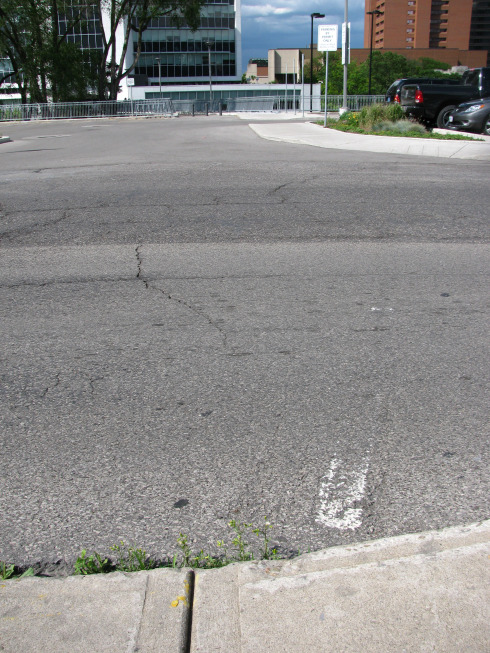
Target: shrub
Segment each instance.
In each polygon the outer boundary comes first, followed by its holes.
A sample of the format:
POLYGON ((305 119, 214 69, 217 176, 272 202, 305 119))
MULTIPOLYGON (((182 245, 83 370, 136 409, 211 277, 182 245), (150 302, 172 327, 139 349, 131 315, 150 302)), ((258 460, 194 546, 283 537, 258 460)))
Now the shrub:
POLYGON ((359 126, 366 130, 372 130, 375 125, 387 121, 392 123, 402 119, 405 115, 401 107, 397 104, 374 104, 367 107, 364 107, 359 114, 359 126))
POLYGON ((425 134, 426 132, 425 128, 421 124, 405 119, 394 122, 384 121, 373 125, 372 130, 375 132, 387 132, 405 134, 409 133, 414 134, 425 134))
POLYGON ((339 116, 338 122, 345 125, 350 128, 359 128, 359 113, 355 112, 348 111, 339 116))

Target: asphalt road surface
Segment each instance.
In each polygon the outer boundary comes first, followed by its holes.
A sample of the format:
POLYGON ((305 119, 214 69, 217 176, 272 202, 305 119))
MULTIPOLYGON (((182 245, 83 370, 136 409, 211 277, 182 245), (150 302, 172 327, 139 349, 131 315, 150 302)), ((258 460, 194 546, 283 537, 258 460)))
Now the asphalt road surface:
POLYGON ((245 123, 229 116, 171 120, 101 120, 1 126, 14 142, 0 145, 0 254, 1 394, 0 417, 0 559, 57 574, 85 548, 105 553, 121 539, 158 557, 175 553, 179 531, 187 534, 193 547, 215 553, 217 539, 227 539, 230 518, 260 525, 266 514, 273 526, 272 539, 283 556, 355 541, 475 521, 489 516, 488 393, 488 163, 336 151, 260 140, 245 123))

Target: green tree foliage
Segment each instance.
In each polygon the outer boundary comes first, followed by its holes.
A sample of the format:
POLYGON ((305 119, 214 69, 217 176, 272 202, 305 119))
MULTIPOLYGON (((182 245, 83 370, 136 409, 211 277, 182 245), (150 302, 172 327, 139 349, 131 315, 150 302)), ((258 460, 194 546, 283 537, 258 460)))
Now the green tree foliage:
MULTIPOLYGON (((384 94, 390 85, 397 79, 412 77, 461 78, 456 74, 448 74, 440 71, 449 69, 448 64, 427 58, 423 58, 416 60, 409 60, 398 54, 390 52, 382 52, 374 50, 371 68, 371 92, 376 95, 384 94)), ((360 95, 368 93, 369 83, 369 58, 363 62, 351 62, 348 66, 348 75, 347 92, 351 95, 360 95)), ((339 95, 343 93, 343 69, 340 52, 330 52, 329 57, 328 80, 328 93, 332 95, 339 95)), ((314 82, 322 82, 322 92, 324 92, 325 70, 325 60, 322 55, 314 59, 313 72, 314 82)), ((309 82, 309 67, 305 65, 305 82, 309 82)))
POLYGON ((141 53, 142 35, 152 19, 158 16, 169 16, 177 27, 186 25, 195 30, 200 25, 200 11, 205 0, 75 0, 0 0, 0 56, 5 56, 10 60, 23 102, 46 102, 50 98, 54 101, 86 99, 92 88, 100 99, 116 99, 121 81, 133 71, 141 53), (102 31, 102 50, 81 50, 76 43, 70 42, 70 36, 77 27, 83 32, 84 24, 94 17, 98 18, 102 31), (134 34, 136 43, 134 63, 126 70, 124 63, 128 48, 133 48, 134 34), (118 26, 125 25, 120 43, 118 41, 118 26), (62 32, 59 19, 60 15, 64 18, 62 32), (101 20, 104 14, 109 20, 101 20))
POLYGON ((176 27, 187 25, 194 31, 200 26, 200 12, 205 0, 98 0, 94 3, 103 31, 103 47, 99 67, 98 94, 100 99, 116 99, 121 80, 133 72, 141 53, 142 35, 152 20, 158 16, 166 16, 171 18, 176 27), (133 35, 137 35, 134 61, 130 68, 125 69, 124 62, 128 47, 133 47, 133 35), (121 44, 116 42, 118 26, 124 22, 126 26, 121 44), (104 12, 109 15, 109 20, 103 23, 102 18, 104 12))
POLYGON ((90 54, 82 53, 77 46, 69 42, 67 38, 73 28, 86 20, 91 1, 78 0, 74 8, 69 0, 2 0, 0 6, 0 53, 10 60, 23 102, 47 102, 50 97, 55 101, 74 99, 84 99, 87 93, 87 88, 96 80, 90 73, 90 54), (64 33, 60 33, 58 15, 69 15, 64 33))

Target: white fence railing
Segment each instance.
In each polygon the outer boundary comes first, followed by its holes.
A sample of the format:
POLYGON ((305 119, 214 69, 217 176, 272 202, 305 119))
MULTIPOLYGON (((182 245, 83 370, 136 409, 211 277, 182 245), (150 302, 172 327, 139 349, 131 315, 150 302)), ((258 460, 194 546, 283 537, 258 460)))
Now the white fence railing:
MULTIPOLYGON (((275 96, 235 97, 207 100, 173 100, 169 98, 160 98, 145 100, 74 102, 35 104, 0 104, 0 121, 17 121, 73 119, 104 117, 159 116, 169 116, 177 113, 189 115, 231 112, 277 112, 284 111, 309 112, 310 108, 316 112, 323 112, 325 108, 324 97, 304 95, 292 91, 287 94, 279 94, 275 96)), ((383 96, 347 95, 347 105, 350 110, 357 111, 368 105, 385 101, 383 96)), ((343 103, 343 95, 332 95, 327 97, 327 110, 333 112, 337 112, 343 103)))

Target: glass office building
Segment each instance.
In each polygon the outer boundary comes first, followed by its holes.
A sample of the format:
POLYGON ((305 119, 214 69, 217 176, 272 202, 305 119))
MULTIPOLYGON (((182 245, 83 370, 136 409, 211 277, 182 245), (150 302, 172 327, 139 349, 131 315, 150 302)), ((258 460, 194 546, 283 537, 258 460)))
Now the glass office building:
MULTIPOLYGON (((190 84, 205 83, 209 78, 209 59, 211 55, 211 76, 215 82, 232 82, 241 80, 241 23, 240 0, 208 0, 202 9, 200 27, 194 33, 185 25, 177 29, 169 17, 155 18, 143 35, 142 51, 134 72, 135 76, 148 79, 148 85, 190 84)), ((128 52, 126 63, 128 67, 134 60, 137 46, 136 35, 134 36, 132 52, 128 52)))
POLYGON ((102 32, 96 5, 83 6, 75 1, 70 6, 64 6, 64 13, 58 13, 58 23, 60 34, 67 34, 66 39, 69 42, 75 43, 83 50, 97 50, 103 48, 103 43, 102 32), (73 18, 79 15, 82 12, 83 20, 77 22, 72 27, 73 18))
POLYGON ((470 50, 487 50, 487 66, 490 66, 490 0, 475 0, 473 4, 469 46, 470 50))

